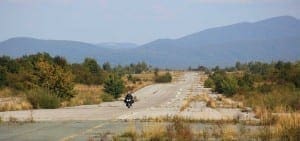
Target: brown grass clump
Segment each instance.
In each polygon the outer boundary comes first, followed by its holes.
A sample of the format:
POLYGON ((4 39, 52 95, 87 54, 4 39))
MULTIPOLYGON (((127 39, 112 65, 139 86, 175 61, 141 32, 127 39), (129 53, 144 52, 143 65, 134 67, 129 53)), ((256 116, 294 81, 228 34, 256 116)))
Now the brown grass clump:
POLYGON ((32 105, 27 101, 21 98, 17 99, 13 98, 8 98, 7 101, 3 102, 0 103, 0 111, 9 111, 24 110, 32 109, 32 105))
POLYGON ((181 71, 173 71, 171 72, 172 76, 172 81, 175 82, 173 81, 178 81, 181 76, 183 75, 183 72, 181 71))
POLYGON ((88 105, 93 104, 98 104, 102 102, 102 97, 101 97, 104 92, 103 93, 103 88, 102 86, 94 85, 90 85, 92 86, 78 84, 76 85, 75 85, 74 89, 77 94, 70 101, 66 101, 62 103, 62 105, 63 107, 68 106, 88 105))
POLYGON ((190 96, 184 100, 184 101, 180 109, 180 113, 181 112, 188 108, 189 106, 190 108, 190 104, 193 102, 201 101, 208 102, 211 100, 213 100, 206 94, 198 94, 200 95, 190 96))
POLYGON ((101 95, 102 94, 88 93, 84 93, 86 94, 81 93, 77 95, 68 102, 67 106, 72 106, 85 105, 98 104, 102 102, 101 95))
POLYGON ((257 106, 258 107, 254 107, 254 109, 255 117, 261 119, 267 118, 270 116, 268 116, 270 113, 266 108, 257 106))
POLYGON ((154 80, 153 81, 154 75, 154 73, 150 72, 144 72, 140 74, 131 74, 132 80, 129 80, 127 75, 123 79, 125 83, 127 91, 137 91, 137 90, 149 85, 153 84, 154 80))
POLYGON ((207 107, 216 108, 216 102, 213 100, 209 100, 207 103, 207 107))
POLYGON ((182 105, 180 109, 180 112, 184 111, 186 109, 190 106, 191 100, 192 99, 187 98, 189 99, 184 100, 182 105))
POLYGON ((3 111, 10 111, 21 110, 25 110, 32 109, 32 106, 24 97, 25 94, 19 91, 14 90, 9 88, 4 88, 0 90, 0 112, 3 111))
POLYGON ((13 95, 13 94, 12 90, 8 88, 5 88, 1 90, 0 93, 0 98, 7 97, 9 97, 13 95))
POLYGON ((192 141, 194 137, 194 134, 190 126, 185 124, 179 119, 175 119, 172 124, 167 126, 166 129, 167 127, 167 134, 168 140, 173 140, 188 141, 192 141))
POLYGON ((224 126, 221 131, 221 137, 223 141, 232 141, 237 140, 238 135, 237 131, 230 126, 224 126))
POLYGON ((293 113, 291 114, 286 114, 279 116, 277 123, 274 126, 274 130, 275 136, 278 136, 281 140, 298 141, 300 140, 300 114, 298 113, 293 113))
POLYGON ((134 125, 130 125, 128 128, 123 134, 119 135, 119 137, 131 140, 132 141, 136 141, 138 137, 138 133, 134 125))
POLYGON ((12 97, 25 95, 24 92, 15 90, 10 88, 2 88, 0 91, 0 98, 3 98, 12 97))
POLYGON ((143 127, 141 135, 142 137, 152 141, 158 141, 165 137, 166 133, 167 132, 165 127, 160 124, 153 124, 155 125, 150 125, 143 127))
POLYGON ((265 115, 264 119, 262 119, 262 126, 255 137, 261 140, 279 140, 296 141, 300 140, 300 114, 298 113, 286 113, 282 114, 278 114, 274 115, 268 114, 270 115, 265 115))

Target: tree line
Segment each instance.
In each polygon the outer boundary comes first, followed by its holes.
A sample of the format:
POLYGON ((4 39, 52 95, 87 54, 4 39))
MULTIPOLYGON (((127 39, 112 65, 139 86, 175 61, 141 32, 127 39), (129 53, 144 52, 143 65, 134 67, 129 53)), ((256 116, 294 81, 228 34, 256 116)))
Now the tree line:
MULTIPOLYGON (((26 92, 28 100, 32 103, 35 108, 42 107, 46 104, 56 103, 60 100, 68 100, 73 97, 74 97, 75 93, 73 90, 75 82, 76 83, 91 85, 96 85, 103 84, 107 93, 111 94, 117 99, 125 89, 124 82, 121 77, 127 74, 135 74, 149 71, 151 67, 144 62, 140 62, 136 64, 132 64, 124 66, 119 65, 113 66, 108 62, 103 63, 103 65, 98 64, 96 60, 91 58, 85 58, 82 63, 68 63, 65 58, 58 56, 53 57, 46 53, 38 53, 33 55, 26 55, 22 57, 13 59, 7 56, 0 57, 0 88, 9 88, 14 90, 26 92), (52 102, 45 102, 46 100, 45 99, 52 99, 52 102)), ((49 107, 49 105, 45 105, 44 107, 49 107)))
POLYGON ((229 67, 222 69, 218 67, 213 68, 209 73, 209 78, 205 82, 205 87, 209 87, 213 89, 213 91, 232 97, 242 97, 248 100, 249 104, 259 104, 255 102, 261 101, 260 105, 262 105, 269 109, 274 110, 275 107, 279 105, 295 110, 300 110, 300 62, 287 62, 279 61, 277 62, 268 63, 256 62, 252 62, 243 64, 238 61, 234 67, 229 67))

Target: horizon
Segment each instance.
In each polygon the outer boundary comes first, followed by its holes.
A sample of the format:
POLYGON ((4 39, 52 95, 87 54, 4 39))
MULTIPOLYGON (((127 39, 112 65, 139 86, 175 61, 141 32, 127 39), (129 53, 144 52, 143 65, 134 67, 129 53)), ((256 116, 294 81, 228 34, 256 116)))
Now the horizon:
POLYGON ((244 22, 254 22, 274 17, 283 16, 290 16, 300 19, 300 2, 296 0, 278 0, 274 1, 270 0, 259 1, 255 0, 231 0, 227 1, 221 0, 215 0, 211 1, 205 0, 172 1, 172 3, 157 0, 149 2, 133 1, 130 2, 118 1, 96 0, 85 2, 74 0, 66 0, 62 1, 56 0, 52 1, 48 0, 44 1, 32 0, 27 1, 21 0, 2 0, 0 3, 0 17, 2 21, 0 24, 0 41, 4 41, 11 38, 18 37, 26 37, 50 40, 69 40, 89 43, 94 44, 106 42, 125 42, 134 43, 140 45, 159 39, 174 39, 207 29, 244 22))

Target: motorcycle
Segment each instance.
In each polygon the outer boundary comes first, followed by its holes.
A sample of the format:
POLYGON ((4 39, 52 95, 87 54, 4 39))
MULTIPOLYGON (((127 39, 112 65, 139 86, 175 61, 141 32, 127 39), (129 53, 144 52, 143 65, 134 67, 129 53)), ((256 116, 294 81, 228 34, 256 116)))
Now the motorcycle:
POLYGON ((126 106, 129 108, 132 106, 133 100, 131 99, 125 99, 126 106))

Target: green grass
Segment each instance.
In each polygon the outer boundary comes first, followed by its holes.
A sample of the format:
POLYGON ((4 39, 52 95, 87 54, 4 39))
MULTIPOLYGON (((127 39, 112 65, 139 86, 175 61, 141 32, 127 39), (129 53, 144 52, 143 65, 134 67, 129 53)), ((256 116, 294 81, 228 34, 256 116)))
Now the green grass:
POLYGON ((33 89, 35 90, 30 90, 27 94, 27 98, 28 100, 35 109, 40 108, 50 109, 54 109, 60 107, 60 99, 53 94, 46 90, 42 89, 33 89))

